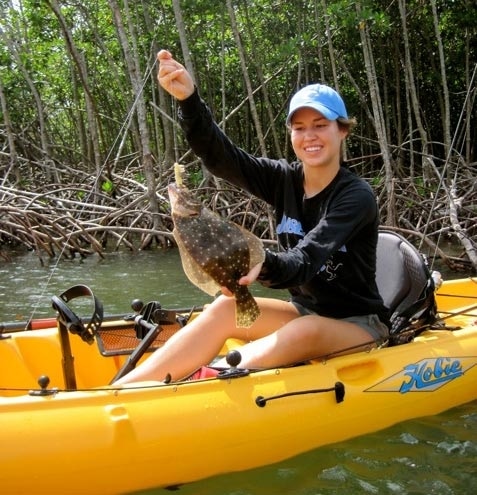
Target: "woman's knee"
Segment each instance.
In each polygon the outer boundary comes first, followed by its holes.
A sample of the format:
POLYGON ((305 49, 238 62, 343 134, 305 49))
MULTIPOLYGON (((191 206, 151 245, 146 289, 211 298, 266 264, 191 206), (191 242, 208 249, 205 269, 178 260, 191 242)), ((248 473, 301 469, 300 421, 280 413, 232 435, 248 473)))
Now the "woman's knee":
POLYGON ((198 319, 202 327, 206 327, 205 331, 223 332, 226 334, 230 333, 230 329, 235 326, 235 299, 233 298, 221 295, 212 302, 205 306, 198 319))
POLYGON ((223 296, 225 295, 220 295, 211 303, 204 308, 204 311, 215 316, 220 315, 231 315, 235 313, 235 299, 231 297, 223 296))

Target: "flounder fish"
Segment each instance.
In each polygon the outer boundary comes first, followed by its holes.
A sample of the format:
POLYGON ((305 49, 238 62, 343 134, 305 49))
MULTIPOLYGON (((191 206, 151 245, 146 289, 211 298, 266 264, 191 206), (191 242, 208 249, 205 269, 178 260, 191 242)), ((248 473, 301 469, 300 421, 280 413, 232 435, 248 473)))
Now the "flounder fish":
POLYGON ((173 234, 178 246, 184 271, 191 282, 209 295, 214 296, 219 292, 221 287, 226 287, 234 294, 236 301, 236 326, 244 328, 249 328, 261 313, 247 286, 237 284, 240 277, 247 274, 252 267, 263 261, 265 256, 262 242, 256 236, 234 223, 226 220, 202 205, 187 188, 177 181, 168 187, 174 226, 173 234))

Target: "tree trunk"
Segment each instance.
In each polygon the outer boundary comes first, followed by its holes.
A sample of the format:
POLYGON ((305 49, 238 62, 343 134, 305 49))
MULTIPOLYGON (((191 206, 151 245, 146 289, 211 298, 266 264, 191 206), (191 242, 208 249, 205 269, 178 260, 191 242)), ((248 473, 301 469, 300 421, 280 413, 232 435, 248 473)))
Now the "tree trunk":
POLYGON ((464 155, 466 163, 470 163, 472 160, 472 132, 471 128, 473 120, 472 117, 472 109, 471 88, 474 83, 477 72, 477 64, 473 63, 473 69, 471 66, 471 54, 470 41, 471 37, 467 28, 466 30, 465 37, 465 74, 467 94, 465 101, 465 113, 466 117, 465 122, 465 145, 464 147, 465 151, 465 155, 464 155))
MULTIPOLYGON (((404 50, 404 73, 407 91, 410 97, 412 112, 414 116, 421 141, 421 156, 423 157, 422 166, 422 173, 425 181, 428 182, 432 174, 426 159, 428 152, 428 137, 421 118, 421 110, 418 99, 410 50, 409 34, 407 28, 406 0, 398 0, 401 21, 404 50)), ((413 137, 413 127, 411 126, 409 131, 411 141, 413 137)))
MULTIPOLYGON (((172 1, 176 25, 178 31, 184 63, 185 67, 191 76, 196 85, 200 87, 200 83, 197 79, 194 68, 188 43, 186 29, 182 14, 182 10, 180 4, 180 0, 174 0, 172 1)), ((206 183, 212 178, 212 174, 207 170, 205 166, 201 163, 202 174, 206 183)), ((176 130, 174 128, 172 136, 174 140, 174 146, 177 150, 177 142, 178 138, 176 130)), ((173 101, 173 105, 175 109, 175 105, 173 101)))
POLYGON ((375 127, 382 156, 385 170, 385 184, 387 195, 387 209, 385 223, 389 225, 396 225, 395 199, 393 192, 393 171, 388 141, 386 135, 386 131, 384 115, 380 95, 380 90, 376 73, 369 30, 367 23, 361 17, 361 8, 359 2, 356 7, 360 24, 359 29, 362 45, 365 66, 373 111, 375 127))
POLYGON ((245 15, 247 23, 247 28, 249 39, 250 37, 251 54, 254 61, 254 65, 260 85, 263 96, 263 107, 268 117, 269 126, 272 136, 272 140, 275 154, 277 158, 283 156, 282 153, 279 139, 275 124, 275 117, 272 112, 272 107, 269 96, 267 85, 262 69, 263 62, 262 58, 255 48, 255 47, 259 45, 254 38, 253 29, 253 25, 248 15, 247 3, 244 2, 245 15))
POLYGON ((187 70, 196 84, 197 82, 190 52, 188 44, 185 26, 183 19, 182 12, 180 5, 180 0, 173 0, 172 3, 173 9, 181 45, 182 51, 182 56, 184 61, 184 65, 187 70))
MULTIPOLYGON (((340 91, 339 86, 339 82, 337 72, 337 65, 330 24, 329 21, 329 17, 327 14, 327 7, 326 0, 322 0, 321 5, 323 10, 325 30, 326 35, 329 58, 330 63, 332 72, 333 85, 338 92, 340 91)), ((342 155, 343 160, 347 160, 348 156, 347 144, 346 140, 342 148, 342 155)), ((326 84, 326 80, 324 74, 323 69, 321 69, 322 73, 322 82, 326 84)))
POLYGON ((436 0, 431 0, 434 27, 439 56, 441 80, 443 95, 443 104, 444 108, 443 117, 443 128, 445 153, 447 157, 452 153, 451 146, 450 119, 450 109, 449 94, 445 64, 444 50, 441 37, 436 4, 436 0))
MULTIPOLYGON (((147 124, 147 114, 145 102, 143 96, 143 86, 139 64, 139 56, 137 48, 136 35, 129 13, 129 6, 127 0, 124 1, 125 15, 131 40, 132 50, 130 46, 119 8, 118 4, 116 0, 108 0, 113 15, 113 19, 121 46, 123 50, 126 65, 134 93, 134 103, 137 116, 142 152, 142 165, 146 181, 149 206, 152 218, 152 226, 153 230, 160 230, 162 222, 160 220, 158 203, 156 193, 156 182, 154 170, 154 162, 150 148, 150 141, 149 132, 147 124)), ((148 235, 143 242, 143 247, 150 244, 152 236, 148 235)), ((160 245, 165 245, 167 239, 159 239, 160 245)))
POLYGON ((231 27, 234 35, 241 64, 243 76, 247 90, 247 94, 252 118, 255 126, 258 142, 259 140, 260 150, 263 157, 267 156, 265 140, 263 134, 261 123, 257 111, 254 98, 252 84, 248 72, 246 59, 236 19, 233 5, 231 0, 226 0, 227 9, 231 20, 231 27))
MULTIPOLYGON (((151 89, 153 113, 153 122, 155 138, 155 147, 157 151, 157 159, 159 170, 158 177, 158 181, 162 182, 163 173, 175 162, 180 160, 176 155, 175 142, 175 131, 174 126, 175 118, 170 111, 169 113, 164 109, 171 108, 171 98, 157 82, 157 71, 154 70, 153 77, 151 77, 151 89), (162 126, 162 134, 159 128, 162 126), (162 135, 162 145, 161 142, 161 133, 162 135)), ((145 24, 147 32, 154 32, 155 27, 149 14, 150 7, 145 6, 144 15, 145 24)), ((158 41, 154 39, 152 50, 154 57, 153 67, 156 67, 156 56, 160 48, 158 41)))
POLYGON ((58 182, 59 178, 54 169, 50 155, 50 143, 48 138, 47 125, 47 118, 44 110, 41 96, 32 77, 23 62, 26 57, 26 53, 20 53, 18 49, 18 44, 14 42, 14 37, 9 37, 4 31, 0 29, 0 34, 10 52, 13 56, 30 90, 35 102, 37 114, 40 137, 41 151, 42 155, 39 161, 44 167, 44 172, 48 181, 54 180, 58 182))
MULTIPOLYGON (((68 27, 57 0, 46 0, 58 20, 66 43, 66 47, 77 69, 80 80, 84 91, 90 138, 93 151, 93 156, 96 172, 96 176, 99 177, 102 171, 102 161, 100 149, 100 140, 101 130, 98 121, 98 115, 93 94, 89 86, 88 77, 84 56, 79 52, 74 43, 72 34, 68 27)), ((99 193, 99 181, 95 181, 96 189, 99 193)))
POLYGON ((5 184, 10 174, 13 174, 15 183, 20 182, 21 178, 17 162, 18 158, 16 149, 14 136, 10 120, 9 112, 7 103, 4 92, 4 88, 2 83, 2 79, 0 77, 0 106, 3 116, 3 122, 7 138, 9 153, 9 165, 6 171, 0 169, 2 178, 1 185, 5 184))
MULTIPOLYGON (((326 1, 322 0, 321 13, 320 12, 320 8, 317 1, 314 8, 317 28, 317 32, 320 36, 323 31, 324 31, 326 35, 328 26, 326 8, 326 1), (321 20, 323 16, 323 21, 321 20)), ((323 51, 323 47, 321 43, 318 43, 317 52, 318 59, 320 71, 320 80, 317 82, 325 82, 325 67, 323 51)))
MULTIPOLYGON (((329 20, 327 13, 327 7, 326 0, 322 0, 321 4, 323 9, 324 17, 325 28, 329 57, 332 73, 333 81, 336 86, 338 80, 335 57, 335 52, 332 39, 332 35, 329 20)), ((335 87, 338 91, 338 86, 335 87)), ((322 81, 325 82, 325 80, 322 81)))

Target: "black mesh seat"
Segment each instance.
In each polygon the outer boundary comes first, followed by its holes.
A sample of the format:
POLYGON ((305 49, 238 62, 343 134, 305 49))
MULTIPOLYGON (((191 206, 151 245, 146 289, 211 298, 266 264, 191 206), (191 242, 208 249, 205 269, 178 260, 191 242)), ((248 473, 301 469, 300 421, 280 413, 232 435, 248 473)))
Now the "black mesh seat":
POLYGON ((400 343, 410 339, 421 330, 436 320, 436 307, 434 295, 434 283, 424 258, 415 247, 400 235, 389 231, 379 231, 377 254, 377 266, 376 279, 378 288, 386 306, 390 309, 391 319, 390 344, 400 343))

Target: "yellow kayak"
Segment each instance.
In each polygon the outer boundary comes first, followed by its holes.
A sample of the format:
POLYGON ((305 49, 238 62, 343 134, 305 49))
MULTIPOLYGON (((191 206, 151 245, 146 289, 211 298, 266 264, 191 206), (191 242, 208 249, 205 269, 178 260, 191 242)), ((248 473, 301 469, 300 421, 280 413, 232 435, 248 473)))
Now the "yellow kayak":
MULTIPOLYGON (((445 282, 437 292, 438 327, 421 329, 410 342, 316 361, 287 368, 242 371, 239 367, 221 371, 218 377, 173 383, 144 382, 119 388, 108 384, 135 359, 146 359, 137 350, 144 338, 153 335, 148 352, 181 327, 189 315, 184 312, 169 312, 153 304, 146 308, 155 318, 156 324, 148 323, 138 339, 138 323, 146 318, 145 311, 129 318, 102 318, 100 305, 93 296, 95 307, 90 323, 82 325, 65 307, 72 291, 53 301, 59 315, 57 323, 47 319, 30 322, 27 329, 1 323, 0 348, 0 486, 3 494, 54 494, 103 495, 127 493, 154 487, 172 487, 222 473, 244 470, 273 463, 321 446, 379 430, 408 419, 435 414, 477 398, 477 280, 471 278, 445 282)), ((80 285, 75 291, 88 294, 89 288, 80 285)))

